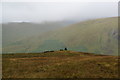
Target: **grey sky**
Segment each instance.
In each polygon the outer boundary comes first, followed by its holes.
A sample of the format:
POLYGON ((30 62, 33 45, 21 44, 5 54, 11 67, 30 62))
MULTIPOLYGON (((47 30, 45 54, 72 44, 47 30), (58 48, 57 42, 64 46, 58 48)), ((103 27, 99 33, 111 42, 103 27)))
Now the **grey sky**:
POLYGON ((107 17, 111 17, 118 16, 118 3, 112 2, 96 2, 98 3, 92 2, 86 3, 76 2, 72 3, 74 2, 69 3, 71 2, 40 2, 36 3, 32 2, 6 2, 2 3, 2 22, 6 22, 23 21, 37 22, 50 21, 54 21, 71 20, 83 20, 97 18, 107 17))

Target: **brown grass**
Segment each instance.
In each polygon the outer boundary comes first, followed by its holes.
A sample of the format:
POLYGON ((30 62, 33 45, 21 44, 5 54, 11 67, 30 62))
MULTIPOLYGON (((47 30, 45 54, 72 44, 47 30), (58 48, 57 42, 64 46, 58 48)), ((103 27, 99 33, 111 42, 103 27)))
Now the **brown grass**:
POLYGON ((44 53, 36 54, 38 53, 30 54, 9 54, 3 55, 3 78, 118 78, 118 57, 116 56, 105 56, 101 55, 89 54, 76 52, 64 51, 60 51, 62 52, 57 51, 57 52, 44 53))

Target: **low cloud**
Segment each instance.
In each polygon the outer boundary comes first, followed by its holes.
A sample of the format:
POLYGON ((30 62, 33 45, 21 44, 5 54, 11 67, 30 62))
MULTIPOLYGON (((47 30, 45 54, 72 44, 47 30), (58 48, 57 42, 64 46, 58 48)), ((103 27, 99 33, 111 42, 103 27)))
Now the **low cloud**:
POLYGON ((96 18, 109 17, 118 16, 118 8, 117 3, 113 2, 95 2, 84 3, 78 2, 70 3, 72 2, 41 2, 37 3, 33 2, 3 2, 2 5, 2 21, 5 22, 22 21, 36 22, 53 21, 70 20, 83 20, 96 18))

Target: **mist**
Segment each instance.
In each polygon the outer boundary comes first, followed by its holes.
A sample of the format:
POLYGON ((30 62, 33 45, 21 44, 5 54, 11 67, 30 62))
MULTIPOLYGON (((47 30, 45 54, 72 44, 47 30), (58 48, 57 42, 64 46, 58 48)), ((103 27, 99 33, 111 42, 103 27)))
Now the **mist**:
POLYGON ((81 21, 91 19, 107 17, 113 17, 118 16, 118 3, 116 2, 37 2, 39 3, 33 2, 3 2, 2 5, 2 21, 0 21, 1 22, 5 23, 8 22, 36 22, 38 23, 48 21, 81 21))

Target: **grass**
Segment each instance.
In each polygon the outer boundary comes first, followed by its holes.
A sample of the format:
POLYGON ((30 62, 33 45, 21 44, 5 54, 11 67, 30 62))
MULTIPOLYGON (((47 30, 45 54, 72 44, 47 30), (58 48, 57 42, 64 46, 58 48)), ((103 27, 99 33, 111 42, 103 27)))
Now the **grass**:
POLYGON ((54 51, 56 52, 40 53, 31 53, 27 54, 23 53, 17 54, 3 54, 3 76, 1 77, 6 78, 118 78, 118 57, 114 56, 94 55, 96 54, 94 54, 84 53, 68 51, 54 51))

